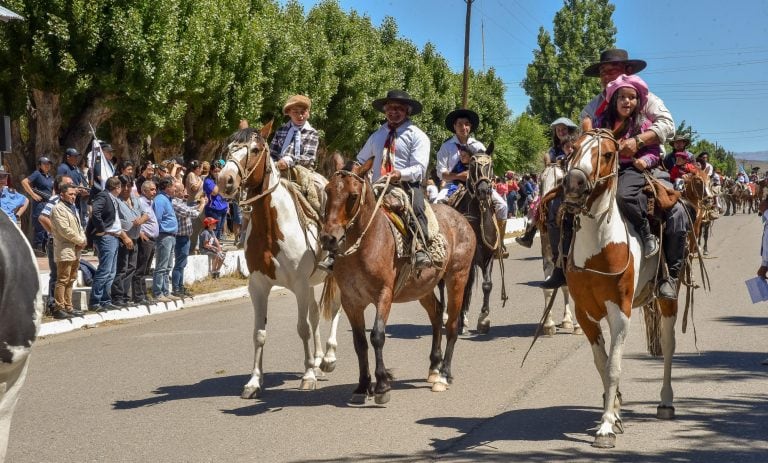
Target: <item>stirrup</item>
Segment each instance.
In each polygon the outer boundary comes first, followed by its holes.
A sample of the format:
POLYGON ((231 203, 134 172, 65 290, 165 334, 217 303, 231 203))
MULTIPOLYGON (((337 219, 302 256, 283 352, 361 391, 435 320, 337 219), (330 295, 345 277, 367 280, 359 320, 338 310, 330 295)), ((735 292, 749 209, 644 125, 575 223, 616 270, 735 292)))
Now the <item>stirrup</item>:
POLYGON ((333 256, 329 255, 322 261, 323 262, 318 263, 318 269, 329 273, 333 271, 333 267, 335 262, 335 258, 333 256))
POLYGON ((648 258, 652 257, 658 253, 659 249, 658 238, 651 234, 646 238, 642 239, 643 257, 647 259, 648 258))
POLYGON ((553 273, 545 280, 541 283, 540 287, 546 289, 557 289, 567 284, 564 271, 561 267, 555 267, 553 273))
POLYGON ((415 269, 422 269, 429 268, 432 264, 431 260, 427 254, 424 250, 418 250, 414 255, 413 264, 415 269))

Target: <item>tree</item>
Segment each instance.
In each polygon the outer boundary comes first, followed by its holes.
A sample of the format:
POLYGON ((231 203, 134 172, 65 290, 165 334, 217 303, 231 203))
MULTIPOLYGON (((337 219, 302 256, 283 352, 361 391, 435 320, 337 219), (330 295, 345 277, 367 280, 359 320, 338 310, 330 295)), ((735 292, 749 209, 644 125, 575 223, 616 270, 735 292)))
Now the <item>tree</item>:
POLYGON ((615 7, 607 0, 564 0, 564 7, 556 13, 553 24, 554 41, 544 28, 540 28, 538 38, 538 50, 534 50, 534 58, 532 63, 528 65, 525 77, 521 85, 531 99, 528 111, 536 115, 545 122, 564 116, 577 120, 581 110, 600 90, 599 80, 583 76, 583 70, 592 63, 598 61, 600 51, 613 47, 615 42, 616 29, 611 18, 615 7))

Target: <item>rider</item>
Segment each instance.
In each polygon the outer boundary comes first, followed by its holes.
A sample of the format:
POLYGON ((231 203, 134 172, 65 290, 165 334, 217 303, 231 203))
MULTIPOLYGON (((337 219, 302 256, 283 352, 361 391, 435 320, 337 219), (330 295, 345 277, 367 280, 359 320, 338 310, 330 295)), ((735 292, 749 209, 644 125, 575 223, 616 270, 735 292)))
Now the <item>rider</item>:
POLYGON ((310 116, 311 100, 303 95, 294 95, 287 100, 283 107, 283 114, 289 116, 289 120, 277 130, 270 144, 270 153, 283 177, 290 178, 294 180, 307 200, 316 212, 320 212, 321 206, 317 191, 312 180, 311 171, 314 167, 316 154, 319 143, 319 132, 311 126, 308 120, 310 116))
MULTIPOLYGON (((469 135, 476 130, 479 124, 479 115, 473 111, 466 109, 458 109, 449 113, 445 120, 445 127, 455 134, 443 143, 437 153, 437 173, 446 184, 446 194, 448 189, 447 184, 454 182, 466 183, 468 176, 468 171, 454 172, 455 168, 460 165, 460 153, 466 150, 470 155, 481 152, 485 152, 486 148, 482 143, 469 135)), ((492 200, 497 220, 497 224, 499 231, 502 236, 506 228, 507 215, 508 209, 506 201, 496 190, 492 189, 492 200)), ((506 251, 502 240, 502 247, 505 255, 506 251)))
POLYGON ((710 178, 714 176, 714 167, 708 161, 709 157, 707 151, 698 154, 697 160, 702 166, 702 170, 704 170, 710 178))
POLYGON ((697 169, 693 161, 693 155, 689 152, 686 149, 690 143, 690 137, 686 134, 676 134, 671 142, 674 151, 672 155, 674 158, 674 165, 669 169, 670 173, 670 181, 675 184, 675 188, 679 190, 681 186, 675 181, 681 179, 684 174, 691 172, 697 169))
MULTIPOLYGON (((424 194, 420 183, 425 179, 429 161, 430 143, 429 137, 411 121, 410 117, 419 114, 422 110, 422 103, 410 97, 407 92, 400 90, 390 90, 385 97, 374 100, 372 104, 375 109, 385 114, 386 122, 370 136, 357 156, 357 162, 362 164, 373 157, 372 178, 373 183, 387 176, 391 177, 391 182, 400 185, 410 196, 412 209, 423 237, 428 233, 424 194)), ((425 243, 420 243, 417 237, 417 250, 414 256, 414 268, 422 269, 431 266, 431 260, 424 249, 425 243)), ((322 270, 331 271, 335 258, 330 255, 319 265, 322 270)))
MULTIPOLYGON (((566 117, 560 117, 550 124, 552 131, 552 147, 549 149, 546 161, 547 165, 565 161, 567 157, 573 150, 573 141, 579 131, 578 126, 570 119, 566 117)), ((537 220, 534 219, 529 222, 526 228, 524 235, 516 238, 516 242, 527 248, 532 247, 537 228, 537 220)), ((557 210, 563 198, 559 197, 550 204, 548 222, 554 222, 557 210)), ((555 243, 559 242, 559 233, 549 233, 550 239, 556 239, 555 243)), ((552 249, 556 248, 558 244, 555 244, 552 249)))
MULTIPOLYGON (((684 207, 678 201, 666 214, 663 245, 669 274, 659 287, 659 297, 673 299, 677 298, 677 288, 679 272, 682 267, 685 254, 686 238, 689 225, 684 207)), ((633 154, 644 145, 658 143, 663 148, 662 143, 673 136, 675 132, 674 122, 670 113, 660 98, 650 91, 640 113, 652 124, 635 137, 620 142, 621 150, 633 154)), ((646 67, 646 62, 642 60, 629 59, 627 51, 622 49, 611 49, 601 52, 600 61, 591 65, 585 69, 584 76, 599 77, 603 88, 622 74, 632 74, 640 71, 646 67)), ((581 114, 582 130, 589 130, 592 126, 592 120, 598 108, 606 106, 605 94, 601 92, 587 104, 581 114)), ((557 267, 553 273, 542 286, 546 288, 556 288, 565 284, 565 276, 561 267, 557 267)), ((563 243, 570 243, 570 236, 563 236, 563 243)), ((567 235, 571 232, 564 225, 563 234, 567 235)), ((564 244, 564 249, 568 249, 568 244, 564 244)))

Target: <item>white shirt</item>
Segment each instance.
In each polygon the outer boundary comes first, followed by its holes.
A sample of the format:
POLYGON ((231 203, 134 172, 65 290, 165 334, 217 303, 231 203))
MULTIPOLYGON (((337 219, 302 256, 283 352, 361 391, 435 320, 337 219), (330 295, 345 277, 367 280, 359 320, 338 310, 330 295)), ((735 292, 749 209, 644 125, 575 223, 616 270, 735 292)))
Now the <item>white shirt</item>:
POLYGON ((111 233, 119 233, 123 230, 122 225, 120 219, 118 199, 110 193, 108 193, 113 205, 115 209, 115 219, 112 225, 108 227, 105 231, 111 233))
MULTIPOLYGON (((459 150, 456 144, 460 143, 457 137, 455 135, 443 143, 437 153, 436 170, 441 180, 445 173, 450 173, 459 161, 459 150)), ((483 144, 472 137, 469 137, 466 144, 467 146, 471 146, 479 151, 485 151, 485 147, 483 144)))
POLYGON ((707 162, 706 164, 705 162, 704 172, 710 177, 712 177, 714 173, 714 169, 712 165, 711 164, 707 162))
MULTIPOLYGON (((396 129, 394 169, 400 171, 402 182, 420 182, 425 176, 429 161, 430 141, 427 135, 410 121, 408 119, 396 129)), ((357 155, 357 161, 361 164, 371 158, 375 158, 372 170, 372 181, 377 181, 381 176, 381 167, 384 147, 390 131, 388 125, 384 124, 368 138, 364 146, 357 155)))

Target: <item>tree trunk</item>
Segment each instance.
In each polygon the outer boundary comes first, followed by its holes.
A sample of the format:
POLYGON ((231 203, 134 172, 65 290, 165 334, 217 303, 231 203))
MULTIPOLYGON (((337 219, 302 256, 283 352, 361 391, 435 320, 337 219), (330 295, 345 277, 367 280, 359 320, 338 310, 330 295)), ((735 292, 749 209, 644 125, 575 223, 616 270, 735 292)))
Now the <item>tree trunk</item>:
POLYGON ((83 153, 89 148, 88 145, 92 138, 91 125, 97 131, 102 124, 110 119, 114 113, 113 109, 105 104, 114 97, 93 97, 87 99, 80 111, 72 117, 68 124, 66 132, 62 138, 64 148, 72 147, 83 153))
POLYGON ((30 92, 31 107, 28 107, 29 117, 29 132, 30 136, 26 154, 27 162, 33 166, 36 164, 36 158, 45 154, 52 158, 55 164, 61 160, 59 145, 59 135, 61 127, 61 117, 60 94, 32 88, 30 92))
POLYGON ((188 108, 184 118, 184 136, 183 151, 186 159, 196 159, 198 158, 201 145, 200 141, 195 138, 196 130, 195 123, 197 118, 190 108, 188 108))

